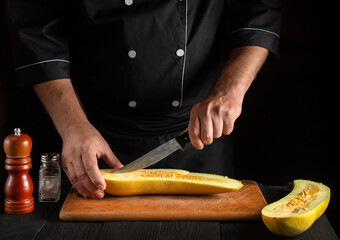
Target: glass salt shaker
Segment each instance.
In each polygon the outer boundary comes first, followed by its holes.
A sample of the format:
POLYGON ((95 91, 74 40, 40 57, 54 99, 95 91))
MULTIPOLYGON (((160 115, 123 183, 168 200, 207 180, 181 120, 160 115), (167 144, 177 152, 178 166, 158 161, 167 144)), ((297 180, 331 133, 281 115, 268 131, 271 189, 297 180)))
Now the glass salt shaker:
POLYGON ((41 154, 41 164, 39 174, 39 191, 38 193, 40 202, 58 202, 60 198, 61 184, 61 177, 60 158, 60 154, 53 152, 49 152, 41 154))

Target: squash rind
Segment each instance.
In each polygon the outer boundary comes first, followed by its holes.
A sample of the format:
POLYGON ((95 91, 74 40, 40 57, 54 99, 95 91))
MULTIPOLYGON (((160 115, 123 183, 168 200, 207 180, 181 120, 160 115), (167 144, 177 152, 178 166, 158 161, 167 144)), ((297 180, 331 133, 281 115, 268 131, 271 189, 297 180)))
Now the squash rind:
POLYGON ((147 194, 214 194, 230 192, 238 190, 243 186, 241 182, 230 178, 218 175, 202 173, 194 173, 183 170, 175 169, 145 169, 126 174, 115 174, 113 169, 100 169, 101 173, 106 181, 106 187, 105 192, 111 195, 121 196, 125 196, 147 194))
POLYGON ((286 196, 275 202, 268 205, 262 209, 261 213, 263 222, 269 230, 275 234, 283 236, 295 236, 300 234, 304 232, 311 227, 314 222, 321 216, 326 209, 330 200, 330 189, 325 185, 321 183, 317 183, 312 181, 298 179, 300 180, 294 180, 294 187, 292 191, 286 196), (288 203, 289 201, 302 192, 302 189, 305 189, 304 186, 313 186, 318 188, 314 199, 313 199, 307 204, 306 209, 301 210, 301 212, 287 212, 285 213, 275 212, 274 209, 288 203))

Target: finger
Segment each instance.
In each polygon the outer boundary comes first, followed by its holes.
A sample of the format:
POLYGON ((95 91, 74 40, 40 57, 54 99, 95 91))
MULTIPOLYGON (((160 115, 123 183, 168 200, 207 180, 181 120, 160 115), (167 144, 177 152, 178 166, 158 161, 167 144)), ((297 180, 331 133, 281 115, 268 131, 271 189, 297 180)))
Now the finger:
POLYGON ((189 136, 192 144, 196 149, 200 150, 204 148, 204 145, 200 137, 200 123, 199 118, 195 116, 191 116, 190 119, 188 127, 189 136))
POLYGON ((227 118, 225 118, 223 122, 223 134, 226 135, 230 135, 233 130, 234 126, 234 122, 227 118))
POLYGON ((83 162, 84 168, 92 184, 96 189, 94 189, 94 191, 98 189, 99 190, 103 191, 106 187, 105 181, 104 180, 101 174, 98 166, 96 157, 94 157, 96 162, 94 162, 92 157, 88 157, 84 155, 83 158, 83 162))
POLYGON ((91 194, 91 196, 89 197, 100 198, 104 197, 105 182, 101 174, 100 173, 97 163, 97 159, 95 153, 93 153, 89 151, 82 154, 82 160, 81 164, 77 165, 77 169, 76 173, 78 177, 81 182, 91 194))
POLYGON ((213 125, 211 117, 207 115, 200 117, 200 129, 201 137, 200 135, 202 142, 206 145, 210 145, 213 141, 213 125))
POLYGON ((90 194, 80 181, 79 181, 74 169, 73 165, 70 163, 64 163, 63 165, 63 169, 67 176, 70 182, 80 195, 86 198, 86 197, 90 196, 90 194))
POLYGON ((222 136, 223 128, 223 120, 221 118, 217 117, 212 120, 213 130, 213 138, 220 138, 222 136))

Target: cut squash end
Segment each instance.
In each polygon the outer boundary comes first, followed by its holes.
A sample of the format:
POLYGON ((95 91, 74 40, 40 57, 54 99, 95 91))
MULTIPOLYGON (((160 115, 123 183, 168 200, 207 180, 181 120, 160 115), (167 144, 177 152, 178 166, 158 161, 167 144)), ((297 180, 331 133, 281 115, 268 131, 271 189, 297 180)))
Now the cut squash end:
POLYGON ((281 199, 264 207, 261 212, 263 221, 269 230, 276 234, 284 236, 295 236, 307 230, 314 222, 318 218, 319 218, 326 209, 330 200, 330 190, 326 185, 308 180, 299 179, 294 181, 294 188, 288 195, 281 199))

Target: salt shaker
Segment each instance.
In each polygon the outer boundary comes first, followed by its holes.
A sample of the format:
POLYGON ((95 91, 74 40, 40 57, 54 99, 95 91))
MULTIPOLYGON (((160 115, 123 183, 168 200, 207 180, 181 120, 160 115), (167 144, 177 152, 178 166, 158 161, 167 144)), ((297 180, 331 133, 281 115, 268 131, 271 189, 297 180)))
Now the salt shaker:
POLYGON ((60 154, 53 152, 49 152, 41 154, 41 164, 39 174, 39 189, 38 193, 40 202, 58 202, 60 198, 61 184, 61 177, 60 158, 60 154))

